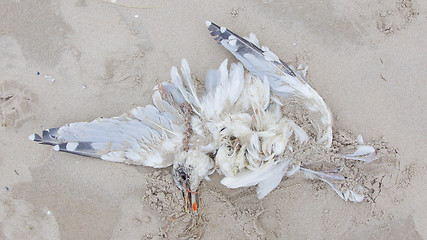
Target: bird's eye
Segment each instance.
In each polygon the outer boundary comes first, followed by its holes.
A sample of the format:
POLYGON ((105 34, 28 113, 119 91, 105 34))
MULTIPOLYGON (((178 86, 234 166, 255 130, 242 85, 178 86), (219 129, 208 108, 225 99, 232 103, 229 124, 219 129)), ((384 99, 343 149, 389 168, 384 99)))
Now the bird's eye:
POLYGON ((187 179, 187 175, 185 173, 181 172, 180 173, 180 178, 185 181, 187 179))

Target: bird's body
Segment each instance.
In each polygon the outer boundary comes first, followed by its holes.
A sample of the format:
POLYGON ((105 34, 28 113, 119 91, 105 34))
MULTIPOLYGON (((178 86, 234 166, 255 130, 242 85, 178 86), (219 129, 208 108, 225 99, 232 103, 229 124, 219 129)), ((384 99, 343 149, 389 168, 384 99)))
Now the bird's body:
MULTIPOLYGON (((91 122, 70 123, 59 128, 44 130, 42 136, 32 135, 30 139, 41 143, 54 145, 54 149, 110 161, 161 168, 173 165, 173 176, 176 184, 186 195, 189 202, 195 202, 194 196, 201 182, 216 170, 225 177, 220 182, 230 188, 245 187, 258 185, 257 195, 261 199, 278 186, 283 177, 288 177, 299 171, 326 182, 345 200, 361 201, 364 197, 354 189, 350 189, 343 193, 333 185, 332 180, 344 180, 343 176, 314 171, 288 156, 295 149, 302 148, 307 141, 311 140, 328 149, 332 142, 332 119, 330 111, 321 97, 305 81, 305 69, 294 70, 284 63, 266 47, 260 47, 254 35, 247 39, 242 38, 228 30, 207 21, 208 27, 212 35, 242 63, 233 63, 227 68, 228 60, 224 61, 217 70, 211 70, 207 73, 204 89, 196 88, 187 61, 183 59, 181 65, 181 76, 174 66, 171 72, 172 82, 161 83, 154 88, 153 105, 136 108, 118 117, 97 119, 91 122), (306 109, 309 117, 308 123, 303 128, 285 111, 290 102, 297 102, 306 109)), ((342 157, 358 157, 362 159, 375 153, 371 149, 364 148, 358 153, 342 157)))

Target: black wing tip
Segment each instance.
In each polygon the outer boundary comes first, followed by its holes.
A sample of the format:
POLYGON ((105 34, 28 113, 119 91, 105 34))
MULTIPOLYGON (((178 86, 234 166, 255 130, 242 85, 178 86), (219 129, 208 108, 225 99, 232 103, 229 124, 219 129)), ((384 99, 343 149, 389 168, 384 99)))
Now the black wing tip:
POLYGON ((96 151, 92 146, 92 142, 64 142, 66 143, 61 143, 54 146, 52 150, 64 152, 83 156, 96 158, 100 158, 100 157, 97 153, 96 155, 96 151))
POLYGON ((55 145, 54 150, 61 151, 75 152, 76 151, 80 152, 83 151, 94 152, 95 150, 92 145, 94 143, 90 142, 66 142, 62 143, 55 145))
POLYGON ((37 134, 33 134, 28 137, 29 140, 41 143, 42 144, 56 145, 57 144, 61 142, 57 137, 59 128, 52 128, 44 130, 43 130, 41 135, 37 134))
POLYGON ((28 140, 39 142, 43 140, 43 139, 40 135, 36 134, 33 134, 28 137, 30 139, 28 140))
POLYGON ((212 36, 216 38, 213 39, 217 41, 221 44, 222 40, 231 41, 237 39, 242 43, 253 50, 261 54, 263 54, 263 52, 258 46, 226 28, 209 21, 206 21, 206 25, 212 36))
POLYGON ((230 36, 233 33, 224 27, 222 27, 210 21, 206 21, 205 23, 209 30, 211 35, 212 36, 217 37, 214 39, 220 42, 224 39, 228 39, 230 36))
POLYGON ((58 132, 59 128, 49 128, 51 129, 47 129, 42 132, 42 138, 47 141, 56 141, 57 139, 58 132))
POLYGON ((64 142, 66 143, 62 143, 55 145, 54 144, 53 150, 58 151, 66 152, 71 153, 75 153, 76 149, 77 149, 78 143, 76 142, 64 142))
MULTIPOLYGON (((221 45, 223 40, 229 41, 233 40, 229 37, 233 36, 232 38, 238 39, 241 43, 243 43, 244 48, 249 48, 258 53, 264 56, 264 51, 259 47, 253 43, 243 38, 224 27, 219 26, 216 24, 212 22, 208 21, 206 21, 206 25, 211 35, 215 37, 215 41, 216 39, 221 45)), ((288 74, 295 77, 296 75, 293 71, 286 63, 279 59, 281 61, 273 63, 283 70, 288 74)))
POLYGON ((219 30, 222 28, 224 29, 225 28, 221 27, 218 25, 210 21, 206 21, 205 23, 208 28, 210 31, 219 30))

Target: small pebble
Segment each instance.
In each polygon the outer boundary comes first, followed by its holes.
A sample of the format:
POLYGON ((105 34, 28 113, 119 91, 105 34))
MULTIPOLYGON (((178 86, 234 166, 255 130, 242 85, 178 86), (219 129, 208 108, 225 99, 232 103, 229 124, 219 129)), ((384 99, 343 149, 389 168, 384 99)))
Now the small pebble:
POLYGON ((8 187, 4 187, 4 191, 8 191, 10 189, 8 187))
POLYGON ((88 88, 84 85, 82 85, 82 88, 84 89, 88 88))
POLYGON ((139 15, 136 15, 133 17, 138 18, 139 18, 139 15))
POLYGON ((47 212, 47 215, 51 215, 52 213, 49 209, 47 212))
POLYGON ((40 75, 40 72, 37 72, 37 75, 40 75))

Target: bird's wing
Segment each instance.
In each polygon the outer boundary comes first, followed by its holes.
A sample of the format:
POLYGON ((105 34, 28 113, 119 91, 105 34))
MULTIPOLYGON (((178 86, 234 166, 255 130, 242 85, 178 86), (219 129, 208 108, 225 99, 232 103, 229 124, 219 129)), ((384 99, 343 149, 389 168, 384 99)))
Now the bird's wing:
POLYGON ((285 63, 281 61, 281 60, 265 47, 260 48, 258 41, 253 33, 249 38, 245 39, 225 28, 208 21, 206 24, 211 33, 211 35, 216 37, 215 40, 219 41, 219 43, 232 53, 249 71, 258 76, 262 76, 266 75, 275 74, 279 72, 293 76, 296 75, 292 69, 285 63))
POLYGON ((253 34, 247 39, 241 37, 227 29, 219 26, 214 23, 208 21, 206 24, 211 33, 219 43, 232 53, 251 73, 257 76, 261 79, 267 78, 270 83, 271 90, 281 97, 299 97, 309 111, 312 119, 313 126, 317 131, 317 138, 319 142, 323 142, 326 146, 330 146, 332 142, 332 115, 328 107, 318 93, 305 82, 303 72, 294 71, 265 46, 260 47, 257 39, 253 34))
POLYGON ((129 114, 125 114, 121 116, 109 118, 99 118, 90 122, 79 122, 67 124, 61 127, 44 130, 41 136, 37 134, 31 135, 29 139, 45 144, 54 145, 54 150, 67 152, 80 155, 92 157, 115 162, 122 162, 130 164, 149 166, 157 168, 166 167, 173 163, 173 157, 180 149, 182 145, 183 129, 180 124, 182 117, 177 109, 172 105, 162 99, 159 92, 157 90, 153 95, 153 99, 154 105, 149 105, 131 110, 129 114))

